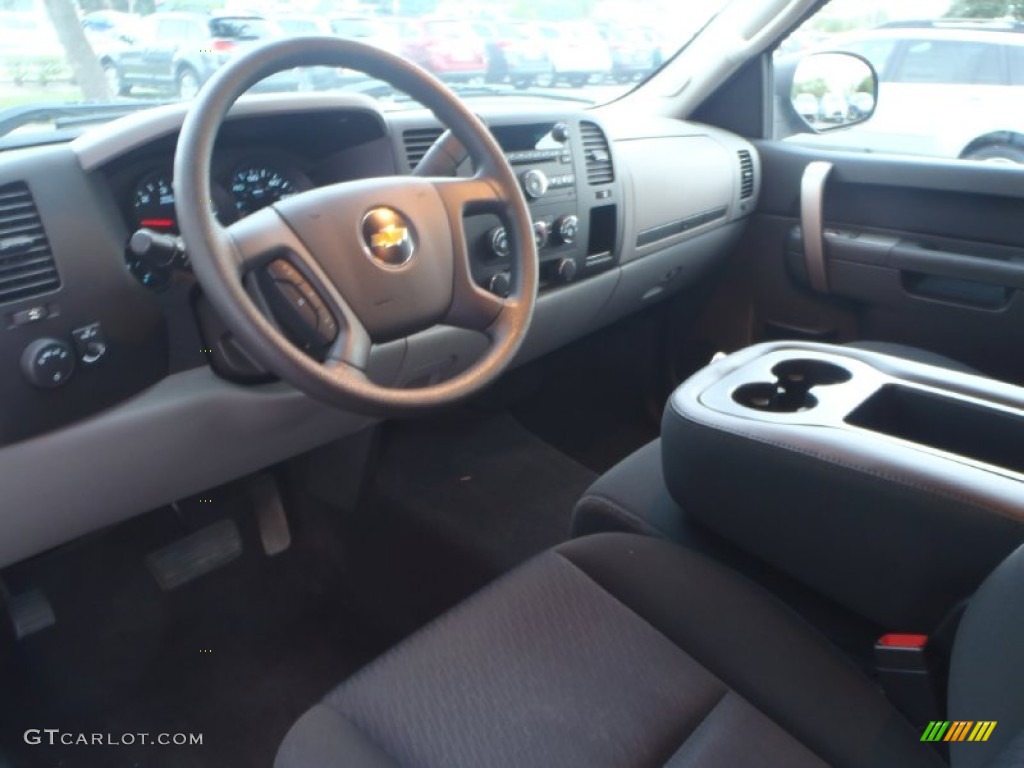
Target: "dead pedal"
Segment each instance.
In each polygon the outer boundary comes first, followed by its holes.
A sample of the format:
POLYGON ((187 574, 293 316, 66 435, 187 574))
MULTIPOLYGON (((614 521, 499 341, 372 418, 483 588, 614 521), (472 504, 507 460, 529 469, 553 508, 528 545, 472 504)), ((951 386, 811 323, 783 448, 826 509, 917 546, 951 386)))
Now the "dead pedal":
POLYGON ((285 551, 290 547, 291 541, 290 529, 282 499, 276 481, 272 475, 265 473, 254 476, 248 483, 248 491, 253 503, 263 548, 268 557, 285 551))
POLYGON ((54 625, 57 621, 51 605, 46 597, 40 590, 33 589, 7 598, 6 607, 17 640, 21 640, 54 625))
POLYGON ((227 519, 216 522, 146 556, 146 565, 162 589, 170 591, 230 563, 242 554, 243 546, 239 528, 233 520, 227 519))

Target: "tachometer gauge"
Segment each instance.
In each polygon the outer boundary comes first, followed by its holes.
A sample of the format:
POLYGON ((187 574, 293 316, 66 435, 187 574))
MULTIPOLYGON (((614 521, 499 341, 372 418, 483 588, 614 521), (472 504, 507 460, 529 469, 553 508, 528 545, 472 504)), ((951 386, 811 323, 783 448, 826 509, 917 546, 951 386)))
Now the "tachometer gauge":
POLYGON ((173 192, 170 175, 162 171, 155 171, 146 175, 136 184, 133 200, 133 208, 137 225, 155 230, 177 233, 177 227, 173 192))
POLYGON ((278 201, 296 194, 299 190, 294 179, 275 166, 265 163, 248 163, 237 168, 231 176, 230 190, 234 197, 236 209, 240 217, 244 217, 278 201))

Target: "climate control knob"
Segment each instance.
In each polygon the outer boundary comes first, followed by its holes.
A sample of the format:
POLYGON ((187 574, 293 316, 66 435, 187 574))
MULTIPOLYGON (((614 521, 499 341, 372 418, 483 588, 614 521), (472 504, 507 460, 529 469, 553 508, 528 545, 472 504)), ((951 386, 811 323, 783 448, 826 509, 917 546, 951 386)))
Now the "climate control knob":
POLYGON ((570 257, 564 257, 558 262, 557 275, 560 282, 567 283, 573 281, 576 277, 578 268, 575 260, 570 257))
POLYGON ((489 234, 489 241, 491 250, 494 255, 501 258, 507 258, 511 253, 511 249, 506 229, 502 225, 492 229, 489 234))
POLYGON ((562 217, 556 222, 555 230, 562 243, 567 244, 571 244, 575 242, 578 232, 578 216, 570 214, 562 217))
POLYGON ((545 247, 548 243, 550 232, 548 224, 543 221, 535 221, 533 227, 535 241, 537 250, 540 250, 545 247))
POLYGON ((56 388, 66 383, 74 371, 75 363, 75 354, 70 344, 61 340, 49 338, 42 338, 30 343, 22 354, 21 365, 24 375, 32 385, 41 388, 56 388))
POLYGON ((521 174, 520 179, 524 192, 529 199, 537 199, 543 196, 547 192, 549 185, 549 180, 545 173, 538 169, 530 169, 521 174))
POLYGON ((487 284, 487 288, 491 293, 503 298, 508 297, 511 289, 511 274, 506 271, 494 274, 489 280, 487 284))

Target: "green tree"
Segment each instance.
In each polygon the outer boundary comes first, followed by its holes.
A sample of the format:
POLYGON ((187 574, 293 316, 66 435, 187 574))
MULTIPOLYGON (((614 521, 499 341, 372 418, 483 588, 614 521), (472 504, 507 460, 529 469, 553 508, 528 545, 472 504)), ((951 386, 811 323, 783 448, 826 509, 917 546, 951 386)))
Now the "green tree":
POLYGON ((994 19, 1012 19, 1024 21, 1024 0, 954 0, 945 16, 949 18, 994 19))
POLYGON ((87 101, 104 101, 110 98, 105 76, 101 66, 93 51, 81 25, 77 11, 71 0, 42 0, 61 44, 76 81, 87 101))

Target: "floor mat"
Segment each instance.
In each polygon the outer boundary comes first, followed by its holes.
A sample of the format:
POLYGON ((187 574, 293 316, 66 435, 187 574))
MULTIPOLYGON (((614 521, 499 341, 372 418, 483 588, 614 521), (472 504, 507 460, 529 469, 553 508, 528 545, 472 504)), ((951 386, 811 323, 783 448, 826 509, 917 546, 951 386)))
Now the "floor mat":
POLYGON ((42 589, 54 607, 58 625, 21 641, 0 670, 0 753, 15 766, 270 766, 281 738, 297 717, 325 692, 396 640, 354 609, 330 565, 313 556, 316 531, 297 529, 294 547, 272 559, 264 555, 243 495, 210 505, 238 522, 246 551, 237 561, 170 592, 162 592, 144 565, 144 556, 182 535, 182 522, 168 511, 146 515, 93 538, 9 570, 4 576, 13 594, 30 586, 42 589), (67 734, 106 734, 124 744, 124 734, 202 734, 202 746, 144 746, 137 735, 130 746, 26 746, 24 731, 56 727, 67 734))
POLYGON ((567 539, 572 507, 597 475, 531 433, 506 413, 482 417, 470 416, 397 424, 387 442, 377 475, 376 488, 378 500, 433 529, 437 537, 476 560, 497 575, 531 556, 567 539))

